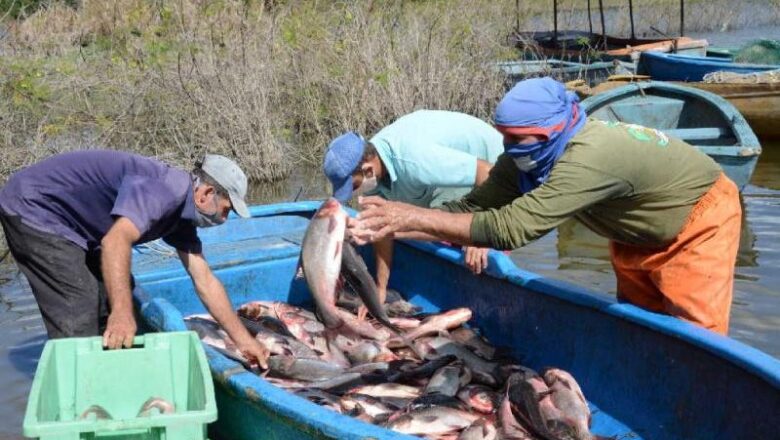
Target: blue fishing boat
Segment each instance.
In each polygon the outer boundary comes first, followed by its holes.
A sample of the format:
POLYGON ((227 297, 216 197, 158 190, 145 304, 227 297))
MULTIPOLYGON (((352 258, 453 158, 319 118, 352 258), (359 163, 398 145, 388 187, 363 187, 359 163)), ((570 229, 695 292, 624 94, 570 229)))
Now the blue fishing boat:
POLYGON ((581 80, 590 87, 607 80, 611 75, 630 74, 634 68, 632 64, 616 60, 604 62, 582 63, 549 58, 541 60, 528 60, 506 61, 496 63, 496 67, 507 76, 507 90, 519 81, 534 77, 549 76, 561 82, 567 82, 577 80, 581 80))
MULTIPOLYGON (((471 323, 495 344, 507 347, 516 359, 533 368, 556 366, 569 371, 576 377, 593 409, 592 431, 601 435, 635 439, 768 439, 777 437, 776 415, 780 404, 780 361, 746 345, 668 316, 651 313, 627 304, 619 304, 593 292, 519 269, 502 253, 490 252, 488 274, 475 277, 463 265, 461 252, 453 248, 412 241, 397 241, 390 285, 428 312, 467 306, 474 311, 471 323)), ((295 277, 303 234, 320 202, 299 202, 251 207, 252 219, 231 218, 224 226, 201 231, 205 254, 236 305, 252 300, 279 300, 310 307, 312 302, 304 281, 295 277)), ((214 381, 219 414, 209 433, 212 439, 399 439, 408 437, 341 415, 278 388, 212 349, 205 347, 214 381)), ((141 323, 149 330, 171 331, 185 330, 183 316, 205 312, 172 249, 156 244, 135 249, 133 267, 137 287, 133 292, 141 323)), ((362 251, 370 266, 372 253, 367 247, 362 251)))
POLYGON ((741 190, 749 181, 761 152, 760 143, 745 119, 733 105, 715 94, 694 88, 654 81, 633 83, 597 94, 582 101, 582 105, 588 115, 601 120, 636 124, 660 130, 667 134, 681 139, 693 145, 714 159, 741 190))
POLYGON ((650 76, 653 80, 666 81, 684 81, 695 82, 702 81, 706 74, 714 72, 727 72, 743 74, 748 73, 763 72, 780 69, 780 65, 754 64, 737 63, 729 58, 704 56, 693 56, 647 51, 640 54, 639 61, 637 65, 637 74, 650 76))

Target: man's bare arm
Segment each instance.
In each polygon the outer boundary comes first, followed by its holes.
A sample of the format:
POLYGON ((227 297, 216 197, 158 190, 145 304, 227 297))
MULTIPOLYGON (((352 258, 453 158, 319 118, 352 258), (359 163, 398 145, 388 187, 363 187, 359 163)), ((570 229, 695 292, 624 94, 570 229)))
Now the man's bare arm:
POLYGON ((245 356, 255 359, 261 367, 267 368, 266 360, 268 356, 268 350, 250 335, 238 318, 235 312, 222 283, 214 275, 202 254, 196 254, 179 251, 179 256, 184 266, 190 275, 197 293, 209 312, 230 336, 245 356))
POLYGON ((393 258, 393 241, 391 237, 387 237, 374 243, 374 248, 376 260, 376 282, 381 304, 384 304, 386 297, 386 293, 390 275, 390 270, 393 258))
POLYGON ((470 230, 473 213, 450 213, 434 209, 421 208, 398 202, 391 202, 378 197, 367 197, 361 199, 362 210, 357 220, 351 218, 348 225, 355 240, 358 244, 369 242, 375 242, 389 236, 393 237, 432 240, 443 240, 466 245, 472 244, 470 230))
POLYGON ((475 182, 474 186, 479 186, 483 184, 488 178, 493 165, 486 161, 479 159, 477 159, 476 175, 475 182))
POLYGON ((133 245, 140 237, 140 231, 127 217, 118 217, 101 241, 101 270, 107 294, 110 310, 106 329, 103 335, 103 345, 108 348, 131 347, 137 328, 133 313, 132 293, 130 283, 131 250, 133 245))

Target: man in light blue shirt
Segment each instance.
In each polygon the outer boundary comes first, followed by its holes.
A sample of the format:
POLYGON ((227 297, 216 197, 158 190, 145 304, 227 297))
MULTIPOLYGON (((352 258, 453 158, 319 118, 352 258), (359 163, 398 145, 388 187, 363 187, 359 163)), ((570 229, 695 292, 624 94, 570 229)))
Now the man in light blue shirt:
MULTIPOLYGON (((389 200, 400 201, 428 208, 439 206, 448 201, 458 199, 486 180, 492 165, 503 151, 503 136, 489 124, 470 115, 447 111, 419 110, 400 118, 380 131, 367 142, 353 131, 333 139, 325 155, 323 170, 333 185, 334 197, 346 203, 356 191, 359 195, 379 195, 389 200)), ((377 285, 382 300, 384 300, 392 259, 392 240, 375 243, 377 262, 377 285)), ((466 252, 466 264, 478 274, 486 265, 487 249, 469 248, 466 252)))

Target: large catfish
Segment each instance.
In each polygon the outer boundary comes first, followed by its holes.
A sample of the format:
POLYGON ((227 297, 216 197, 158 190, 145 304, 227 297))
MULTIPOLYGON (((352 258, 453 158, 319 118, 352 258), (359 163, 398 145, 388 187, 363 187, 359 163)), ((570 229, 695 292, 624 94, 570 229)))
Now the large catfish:
POLYGON ((368 269, 363 259, 352 245, 345 241, 342 252, 342 264, 341 273, 344 277, 344 281, 356 291, 371 314, 375 319, 398 334, 399 330, 394 324, 390 322, 383 305, 380 300, 376 285, 374 280, 369 273, 368 269))
POLYGON ((346 228, 347 214, 336 199, 331 198, 324 202, 311 219, 305 234, 302 245, 301 264, 304 275, 317 307, 320 316, 326 327, 333 329, 343 326, 343 321, 336 307, 336 289, 341 270, 342 254, 346 228))

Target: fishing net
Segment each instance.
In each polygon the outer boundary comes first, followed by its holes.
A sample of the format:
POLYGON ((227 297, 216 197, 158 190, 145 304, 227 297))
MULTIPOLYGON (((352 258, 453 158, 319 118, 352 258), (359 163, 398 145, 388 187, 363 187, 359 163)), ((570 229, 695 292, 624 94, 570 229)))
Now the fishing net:
POLYGON ((708 83, 780 83, 780 68, 779 70, 775 70, 760 72, 755 72, 742 74, 738 73, 721 71, 708 73, 703 78, 703 82, 708 83))
POLYGON ((741 48, 734 54, 734 62, 745 63, 770 64, 780 64, 780 40, 762 39, 755 40, 741 48))
POLYGON ((748 73, 744 74, 729 72, 713 72, 705 75, 703 79, 704 83, 780 83, 780 40, 762 39, 755 40, 738 50, 733 57, 734 62, 741 63, 766 64, 774 64, 778 65, 778 70, 748 73))

